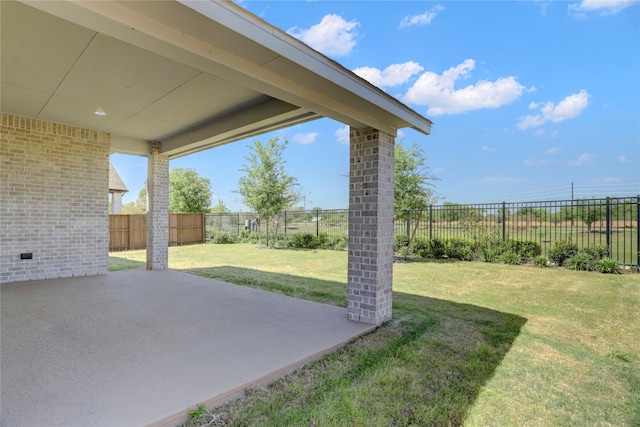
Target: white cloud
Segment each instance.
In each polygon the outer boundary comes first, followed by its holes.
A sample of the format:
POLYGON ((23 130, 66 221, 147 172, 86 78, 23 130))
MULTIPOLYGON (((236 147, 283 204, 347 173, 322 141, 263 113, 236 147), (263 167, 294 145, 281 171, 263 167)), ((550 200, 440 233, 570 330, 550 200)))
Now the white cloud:
POLYGON ((408 15, 403 18, 399 25, 399 28, 404 28, 412 26, 422 26, 430 24, 431 22, 436 16, 440 11, 444 10, 444 7, 442 5, 438 4, 429 11, 422 14, 416 15, 408 15))
POLYGON ((431 72, 424 72, 402 98, 404 102, 429 106, 427 114, 435 116, 439 115, 460 113, 483 108, 496 108, 511 103, 520 97, 525 87, 517 82, 516 78, 512 76, 499 78, 493 82, 483 80, 460 89, 455 89, 455 84, 458 80, 470 77, 470 73, 475 67, 475 60, 467 59, 463 63, 444 71, 441 75, 431 72))
POLYGON ((617 160, 621 163, 625 163, 629 161, 629 159, 624 155, 620 155, 617 160))
POLYGON ((304 145, 310 144, 314 142, 316 142, 315 141, 319 134, 318 132, 311 132, 309 133, 298 133, 293 136, 294 141, 304 145))
POLYGON ((432 171, 436 174, 441 174, 446 172, 447 170, 445 168, 439 167, 440 168, 436 168, 432 171))
POLYGON ((523 162, 525 166, 539 166, 554 163, 556 162, 556 159, 552 159, 546 158, 548 159, 543 159, 533 160, 527 159, 523 162))
POLYGON ((348 145, 350 142, 350 130, 349 126, 344 126, 336 130, 334 134, 339 142, 342 144, 348 145))
POLYGON ((585 90, 581 90, 579 93, 573 94, 566 97, 556 105, 550 101, 543 104, 539 103, 531 103, 528 108, 534 110, 539 110, 539 113, 521 117, 517 125, 518 129, 523 130, 530 128, 541 126, 547 122, 551 122, 555 123, 574 118, 580 115, 584 109, 589 105, 589 93, 585 90))
POLYGON ((581 16, 585 13, 596 11, 600 11, 602 15, 615 14, 638 3, 638 0, 583 0, 579 3, 568 4, 569 12, 581 16))
POLYGON ((554 155, 558 153, 559 153, 560 150, 559 147, 556 146, 549 149, 543 154, 548 155, 554 155))
POLYGON ((481 149, 482 151, 489 152, 494 152, 497 150, 494 148, 486 146, 482 146, 481 149))
POLYGON ((569 166, 576 167, 580 167, 586 165, 586 164, 594 162, 597 157, 595 154, 583 153, 575 160, 568 161, 569 166))
POLYGON ((327 55, 334 56, 346 56, 350 54, 356 43, 355 39, 358 35, 356 29, 360 24, 356 21, 345 21, 340 15, 331 14, 323 17, 320 23, 313 26, 307 29, 303 29, 296 27, 290 28, 287 32, 291 35, 299 39, 313 48, 327 55))
POLYGON ((381 88, 397 86, 405 83, 416 74, 424 70, 424 68, 415 62, 410 61, 400 64, 393 64, 389 66, 382 71, 376 68, 370 67, 360 67, 353 70, 355 74, 370 82, 372 84, 381 88))

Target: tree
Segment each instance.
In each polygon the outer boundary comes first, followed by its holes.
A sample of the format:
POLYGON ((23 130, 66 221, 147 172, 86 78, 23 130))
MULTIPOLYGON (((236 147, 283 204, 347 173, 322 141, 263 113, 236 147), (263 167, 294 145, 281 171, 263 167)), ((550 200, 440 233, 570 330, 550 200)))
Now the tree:
POLYGON ((147 210, 147 195, 146 180, 145 184, 139 193, 136 201, 127 203, 122 206, 122 214, 145 214, 147 210))
POLYGON ((605 206, 600 202, 585 200, 577 200, 577 215, 578 219, 582 220, 587 226, 587 233, 591 233, 591 227, 593 223, 601 219, 605 216, 604 213, 605 206))
POLYGON ((232 212, 230 210, 224 203, 221 199, 218 199, 218 204, 210 209, 210 213, 216 213, 223 214, 232 212))
POLYGON ((210 180, 206 178, 199 176, 195 170, 190 168, 172 168, 169 174, 169 211, 173 213, 204 212, 208 212, 211 202, 211 197, 210 180))
MULTIPOLYGON (((273 138, 265 144, 258 140, 254 140, 250 153, 245 159, 249 162, 240 169, 246 174, 239 179, 237 192, 243 196, 243 203, 257 215, 261 222, 265 221, 267 225, 267 247, 269 244, 268 227, 269 221, 285 209, 294 205, 299 199, 299 195, 295 190, 297 179, 287 174, 284 167, 285 162, 282 155, 288 143, 285 139, 281 144, 278 138, 273 138)), ((277 227, 275 232, 277 236, 277 227)))
POLYGON ((409 148, 405 149, 402 143, 397 143, 395 149, 395 170, 394 207, 396 219, 403 220, 408 222, 415 221, 413 231, 409 237, 408 246, 404 256, 408 254, 422 214, 434 201, 435 197, 431 188, 434 180, 439 179, 427 173, 428 168, 426 164, 427 159, 418 145, 414 144, 409 148))

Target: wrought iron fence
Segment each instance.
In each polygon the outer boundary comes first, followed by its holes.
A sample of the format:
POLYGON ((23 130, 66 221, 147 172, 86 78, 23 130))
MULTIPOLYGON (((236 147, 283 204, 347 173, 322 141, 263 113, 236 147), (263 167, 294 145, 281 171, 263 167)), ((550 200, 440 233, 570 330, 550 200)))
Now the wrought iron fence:
MULTIPOLYGON (((466 238, 470 239, 487 238, 526 240, 539 242, 544 256, 558 240, 570 240, 582 247, 602 246, 607 248, 610 257, 627 267, 638 266, 640 262, 638 244, 640 237, 638 222, 640 207, 639 197, 610 197, 601 199, 595 199, 483 204, 446 204, 430 207, 420 215, 418 224, 395 220, 394 229, 395 235, 412 235, 428 239, 466 238)), ((348 209, 338 210, 292 210, 281 213, 269 225, 271 232, 286 236, 298 232, 317 234, 325 233, 329 235, 348 234, 348 209)), ((254 215, 249 213, 230 213, 226 214, 206 214, 205 224, 207 239, 216 231, 224 231, 238 236, 243 230, 266 231, 265 224, 260 225, 254 215)))

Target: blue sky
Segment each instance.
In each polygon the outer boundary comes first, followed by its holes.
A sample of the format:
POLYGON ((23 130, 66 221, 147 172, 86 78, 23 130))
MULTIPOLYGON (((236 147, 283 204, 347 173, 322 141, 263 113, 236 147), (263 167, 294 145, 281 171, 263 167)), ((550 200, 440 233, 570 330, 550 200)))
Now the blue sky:
MULTIPOLYGON (((570 199, 572 181, 576 197, 632 196, 640 193, 640 2, 625 0, 591 0, 579 2, 543 1, 444 1, 240 1, 240 5, 316 49, 392 95, 435 122, 430 136, 403 129, 396 140, 406 145, 417 143, 426 155, 430 173, 440 178, 435 188, 441 202, 476 203, 570 199)), ((257 137, 264 142, 276 136, 289 142, 285 155, 287 171, 298 179, 308 207, 348 208, 349 149, 345 125, 330 119, 323 119, 257 137)), ((171 161, 170 167, 192 168, 211 181, 214 205, 220 198, 232 211, 245 211, 240 194, 234 193, 253 138, 171 161)), ((131 192, 125 194, 124 203, 135 200, 146 179, 146 158, 112 154, 111 160, 131 192)))

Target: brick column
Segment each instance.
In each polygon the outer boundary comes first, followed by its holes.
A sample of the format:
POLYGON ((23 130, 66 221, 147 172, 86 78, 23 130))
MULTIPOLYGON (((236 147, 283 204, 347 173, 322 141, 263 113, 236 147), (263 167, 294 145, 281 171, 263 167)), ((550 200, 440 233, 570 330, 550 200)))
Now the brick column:
POLYGON ((394 137, 374 129, 357 130, 351 127, 350 134, 350 173, 349 216, 348 296, 348 319, 378 325, 391 318, 392 310, 393 231, 394 167, 394 137))
POLYGON ((151 151, 148 160, 148 173, 147 184, 148 204, 146 230, 147 236, 146 240, 147 252, 147 269, 152 270, 162 270, 168 268, 168 242, 169 238, 168 234, 169 218, 168 209, 169 187, 169 157, 159 154, 159 143, 153 143, 151 151))

